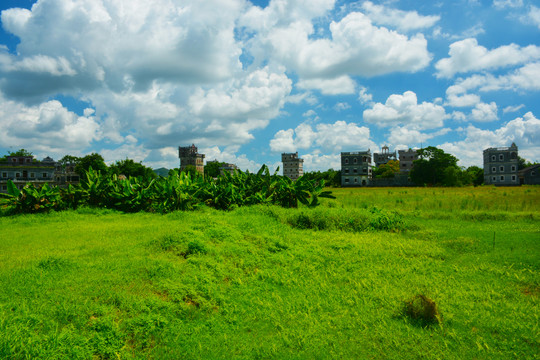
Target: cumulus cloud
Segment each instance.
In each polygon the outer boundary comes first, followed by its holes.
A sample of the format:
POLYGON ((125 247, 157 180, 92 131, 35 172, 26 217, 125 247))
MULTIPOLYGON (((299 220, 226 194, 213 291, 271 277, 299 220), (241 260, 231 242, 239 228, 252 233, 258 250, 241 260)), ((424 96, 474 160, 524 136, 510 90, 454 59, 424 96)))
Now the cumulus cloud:
POLYGON ((366 109, 363 113, 364 121, 383 127, 402 125, 406 125, 411 129, 416 129, 418 130, 435 128, 443 126, 443 121, 449 117, 445 110, 442 106, 427 102, 418 103, 416 94, 411 91, 406 91, 403 95, 395 94, 388 97, 385 104, 379 103, 374 104, 372 108, 366 109))
POLYGON ((503 90, 521 91, 520 90, 536 91, 540 90, 540 62, 534 62, 526 65, 511 72, 504 75, 496 76, 490 74, 476 75, 463 79, 459 79, 456 83, 456 90, 460 90, 462 92, 478 89, 480 91, 485 92, 503 90))
POLYGON ((540 59, 540 47, 533 45, 523 47, 513 44, 503 46, 490 50, 478 44, 477 40, 473 38, 457 41, 450 45, 449 53, 450 57, 439 60, 435 65, 438 77, 450 78, 457 73, 462 73, 474 71, 489 70, 500 68, 513 65, 517 65, 540 59))
POLYGON ((371 1, 367 1, 362 4, 362 8, 368 17, 375 23, 381 25, 387 25, 404 32, 423 29, 431 27, 440 20, 440 16, 434 15, 424 16, 419 14, 415 11, 405 11, 397 9, 393 9, 382 5, 374 5, 371 1))
POLYGON ((519 155, 531 161, 536 161, 540 160, 540 145, 537 140, 540 136, 540 120, 535 117, 533 113, 529 112, 522 117, 519 117, 513 120, 493 131, 480 129, 472 125, 463 130, 465 139, 460 141, 445 143, 439 146, 445 151, 459 157, 461 165, 466 166, 476 165, 482 167, 483 165, 483 150, 492 147, 505 147, 510 146, 514 141, 519 149, 519 155))
POLYGON ((372 100, 373 98, 372 94, 369 93, 367 88, 362 86, 359 90, 358 99, 362 105, 363 104, 371 105, 373 104, 372 100))
POLYGON ((409 129, 406 127, 396 127, 391 129, 388 138, 388 142, 396 147, 404 145, 408 148, 411 147, 418 146, 430 139, 447 134, 452 130, 448 128, 442 129, 438 131, 431 133, 422 132, 414 129, 409 129))
POLYGON ((0 95, 0 136, 0 143, 7 147, 32 149, 37 154, 49 155, 58 157, 67 154, 78 155, 94 141, 102 138, 102 129, 98 118, 92 116, 91 111, 86 111, 88 115, 80 116, 63 107, 59 101, 53 100, 34 106, 29 106, 4 98, 0 95))
POLYGON ((474 105, 480 102, 480 97, 475 94, 467 94, 467 89, 459 85, 453 85, 448 88, 446 92, 447 101, 446 104, 447 106, 456 107, 469 107, 474 105))
MULTIPOLYGON (((269 53, 272 61, 283 65, 299 74, 302 79, 333 79, 348 75, 374 76, 394 72, 415 72, 424 68, 428 65, 431 59, 431 55, 427 50, 427 42, 423 35, 419 34, 410 38, 406 36, 382 27, 375 27, 369 18, 360 12, 352 12, 338 22, 332 21, 329 27, 331 36, 314 39, 310 39, 314 32, 313 25, 308 21, 303 21, 304 17, 285 23, 278 23, 270 32, 262 30, 249 41, 248 47, 254 56, 259 62, 263 62, 269 53)), ((259 30, 267 25, 258 25, 265 20, 260 19, 255 26, 252 22, 243 21, 245 25, 259 30)))
POLYGON ((494 121, 498 119, 497 111, 498 111, 497 105, 494 101, 488 104, 486 103, 480 103, 476 104, 475 108, 471 112, 471 116, 472 120, 480 122, 487 122, 494 121))
POLYGON ((349 151, 354 151, 360 149, 376 148, 376 144, 370 139, 370 129, 353 123, 347 123, 344 121, 337 121, 333 124, 317 124, 314 130, 310 125, 305 123, 301 124, 295 129, 279 130, 270 142, 271 150, 277 152, 294 152, 302 149, 319 148, 326 152, 339 152, 345 149, 349 151))

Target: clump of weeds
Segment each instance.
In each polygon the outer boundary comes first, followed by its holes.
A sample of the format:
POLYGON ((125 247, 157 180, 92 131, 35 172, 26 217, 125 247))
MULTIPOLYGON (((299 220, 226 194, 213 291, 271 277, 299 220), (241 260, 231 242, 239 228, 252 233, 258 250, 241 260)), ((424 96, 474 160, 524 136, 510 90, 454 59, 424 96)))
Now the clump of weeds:
POLYGON ((422 294, 419 294, 408 300, 404 302, 403 314, 412 320, 416 324, 424 327, 429 326, 435 324, 440 324, 442 321, 442 316, 435 301, 426 296, 422 294))

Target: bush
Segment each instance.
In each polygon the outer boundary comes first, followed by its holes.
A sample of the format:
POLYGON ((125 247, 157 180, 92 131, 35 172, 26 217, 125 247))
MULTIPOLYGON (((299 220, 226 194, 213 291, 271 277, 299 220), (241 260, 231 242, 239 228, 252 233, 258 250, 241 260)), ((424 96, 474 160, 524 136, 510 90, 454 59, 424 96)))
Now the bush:
POLYGON ((439 323, 442 321, 442 317, 438 309, 437 304, 433 300, 422 294, 418 294, 409 300, 405 302, 403 311, 405 315, 411 319, 419 325, 423 326, 427 326, 439 323))

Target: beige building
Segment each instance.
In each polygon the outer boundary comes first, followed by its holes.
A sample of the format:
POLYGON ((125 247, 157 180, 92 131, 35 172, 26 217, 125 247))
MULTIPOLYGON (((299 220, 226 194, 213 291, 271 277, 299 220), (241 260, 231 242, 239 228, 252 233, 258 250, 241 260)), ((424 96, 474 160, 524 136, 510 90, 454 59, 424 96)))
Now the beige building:
POLYGON ((179 147, 180 169, 182 172, 186 167, 190 165, 195 167, 197 172, 204 175, 204 160, 205 154, 199 154, 196 146, 193 143, 191 146, 183 147, 179 147))
POLYGON ((298 179, 299 177, 303 176, 303 162, 304 160, 298 157, 298 152, 294 153, 282 153, 283 171, 283 175, 289 178, 294 181, 298 179))

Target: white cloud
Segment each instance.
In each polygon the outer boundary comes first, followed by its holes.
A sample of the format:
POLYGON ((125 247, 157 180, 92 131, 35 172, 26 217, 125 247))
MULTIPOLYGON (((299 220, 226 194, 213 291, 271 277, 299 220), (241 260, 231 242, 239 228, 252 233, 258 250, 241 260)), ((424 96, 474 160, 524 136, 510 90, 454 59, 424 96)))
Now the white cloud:
POLYGON ((340 103, 336 103, 333 108, 334 110, 339 112, 342 111, 346 110, 351 108, 351 107, 348 103, 344 102, 338 102, 340 103))
POLYGON ((397 28, 400 31, 406 32, 410 31, 423 29, 431 27, 438 21, 440 20, 440 16, 433 15, 425 16, 420 15, 415 11, 404 11, 402 10, 389 8, 381 5, 374 5, 371 1, 367 1, 362 4, 362 8, 370 19, 375 23, 381 25, 386 25, 397 28))
POLYGON ((371 104, 373 104, 372 100, 373 98, 372 94, 368 93, 368 89, 365 87, 361 86, 359 90, 358 98, 361 104, 373 105, 371 104))
POLYGON ((216 159, 221 162, 231 163, 236 165, 240 169, 243 171, 249 170, 251 172, 255 172, 259 170, 262 165, 258 163, 247 158, 246 154, 237 155, 238 150, 239 150, 238 146, 230 146, 223 148, 216 146, 212 146, 214 147, 202 148, 198 150, 206 155, 206 161, 210 161, 216 159))
POLYGON ((435 65, 438 77, 450 78, 457 73, 462 73, 474 71, 489 70, 515 65, 523 64, 535 60, 540 59, 540 47, 533 45, 523 47, 513 44, 502 46, 492 50, 489 50, 482 46, 479 46, 477 40, 473 38, 457 41, 450 45, 449 53, 450 57, 439 60, 435 65))
POLYGON ((516 112, 522 109, 522 108, 526 106, 523 104, 519 104, 521 105, 512 106, 508 106, 503 109, 503 113, 505 114, 511 112, 516 112))
POLYGON ((448 128, 442 129, 438 131, 431 133, 420 132, 420 131, 413 129, 409 129, 406 127, 395 127, 390 130, 390 133, 388 139, 389 144, 396 146, 401 145, 405 145, 408 147, 412 147, 412 145, 420 145, 430 139, 447 134, 452 130, 448 128))
POLYGON ((319 148, 325 151, 338 152, 342 150, 353 151, 360 149, 376 148, 376 144, 370 139, 370 130, 366 127, 361 127, 354 123, 347 123, 344 121, 337 121, 333 124, 317 124, 314 131, 310 125, 305 123, 301 124, 295 129, 282 130, 278 131, 270 142, 271 149, 275 152, 294 152, 300 149, 309 149, 314 147, 319 148))
POLYGON ((333 21, 329 27, 331 36, 313 39, 309 37, 314 34, 313 25, 303 17, 293 21, 289 18, 287 23, 279 23, 269 31, 265 25, 258 25, 261 20, 255 26, 251 21, 248 25, 262 31, 248 41, 248 47, 255 58, 255 63, 263 63, 269 54, 272 62, 283 65, 299 74, 301 79, 333 79, 348 75, 373 76, 395 72, 414 72, 425 68, 431 60, 431 55, 427 50, 427 42, 423 35, 419 34, 409 38, 394 31, 374 26, 368 17, 361 13, 352 12, 338 22, 333 21))
POLYGON ((534 62, 526 65, 509 73, 497 77, 490 74, 480 75, 474 75, 464 79, 460 79, 455 83, 463 92, 477 89, 483 92, 503 90, 510 90, 517 91, 521 90, 536 91, 540 90, 540 62, 534 62))
POLYGON ((529 9, 529 11, 526 16, 522 18, 522 21, 526 23, 531 23, 536 26, 540 29, 540 8, 531 5, 529 9))
POLYGON ((537 140, 540 138, 540 120, 535 117, 532 112, 527 112, 523 117, 519 117, 509 122, 498 129, 493 131, 480 129, 470 125, 464 130, 465 136, 465 140, 449 143, 445 143, 438 146, 447 152, 452 154, 459 158, 461 166, 468 166, 475 165, 483 167, 483 150, 492 147, 505 147, 510 146, 513 141, 519 147, 519 155, 531 161, 536 161, 540 160, 540 145, 537 140))
POLYGON ((388 97, 385 104, 379 103, 374 104, 372 108, 364 111, 363 114, 364 121, 383 127, 402 125, 406 125, 411 129, 431 129, 443 126, 443 121, 449 117, 442 106, 431 103, 425 102, 418 104, 416 94, 411 91, 406 91, 403 95, 395 94, 388 97))
POLYGON ((448 88, 446 92, 447 100, 446 106, 457 107, 468 107, 473 106, 481 101, 479 96, 475 94, 466 94, 467 89, 466 89, 461 86, 457 85, 453 85, 448 88))
POLYGON ((493 4, 496 8, 500 9, 511 8, 523 7, 523 0, 493 0, 493 4))
MULTIPOLYGON (((102 130, 99 120, 93 116, 79 116, 62 106, 60 102, 53 100, 34 106, 29 106, 10 100, 6 100, 0 95, 0 136, 0 143, 7 147, 32 149, 37 154, 48 155, 60 157, 67 153, 78 155, 94 141, 102 138, 102 130)), ((86 114, 91 114, 91 110, 86 110, 86 114)))
POLYGON ((488 103, 490 104, 484 103, 480 103, 476 104, 475 108, 471 112, 471 116, 472 120, 480 122, 488 122, 497 120, 498 118, 497 112, 498 110, 497 106, 495 102, 488 103))
POLYGON ((323 95, 338 95, 351 94, 355 92, 355 88, 356 84, 349 76, 344 75, 336 78, 328 79, 312 79, 300 80, 297 84, 298 87, 302 89, 316 89, 320 91, 323 95))
POLYGON ((303 117, 312 117, 317 116, 317 113, 313 110, 311 109, 307 111, 302 114, 303 117))

